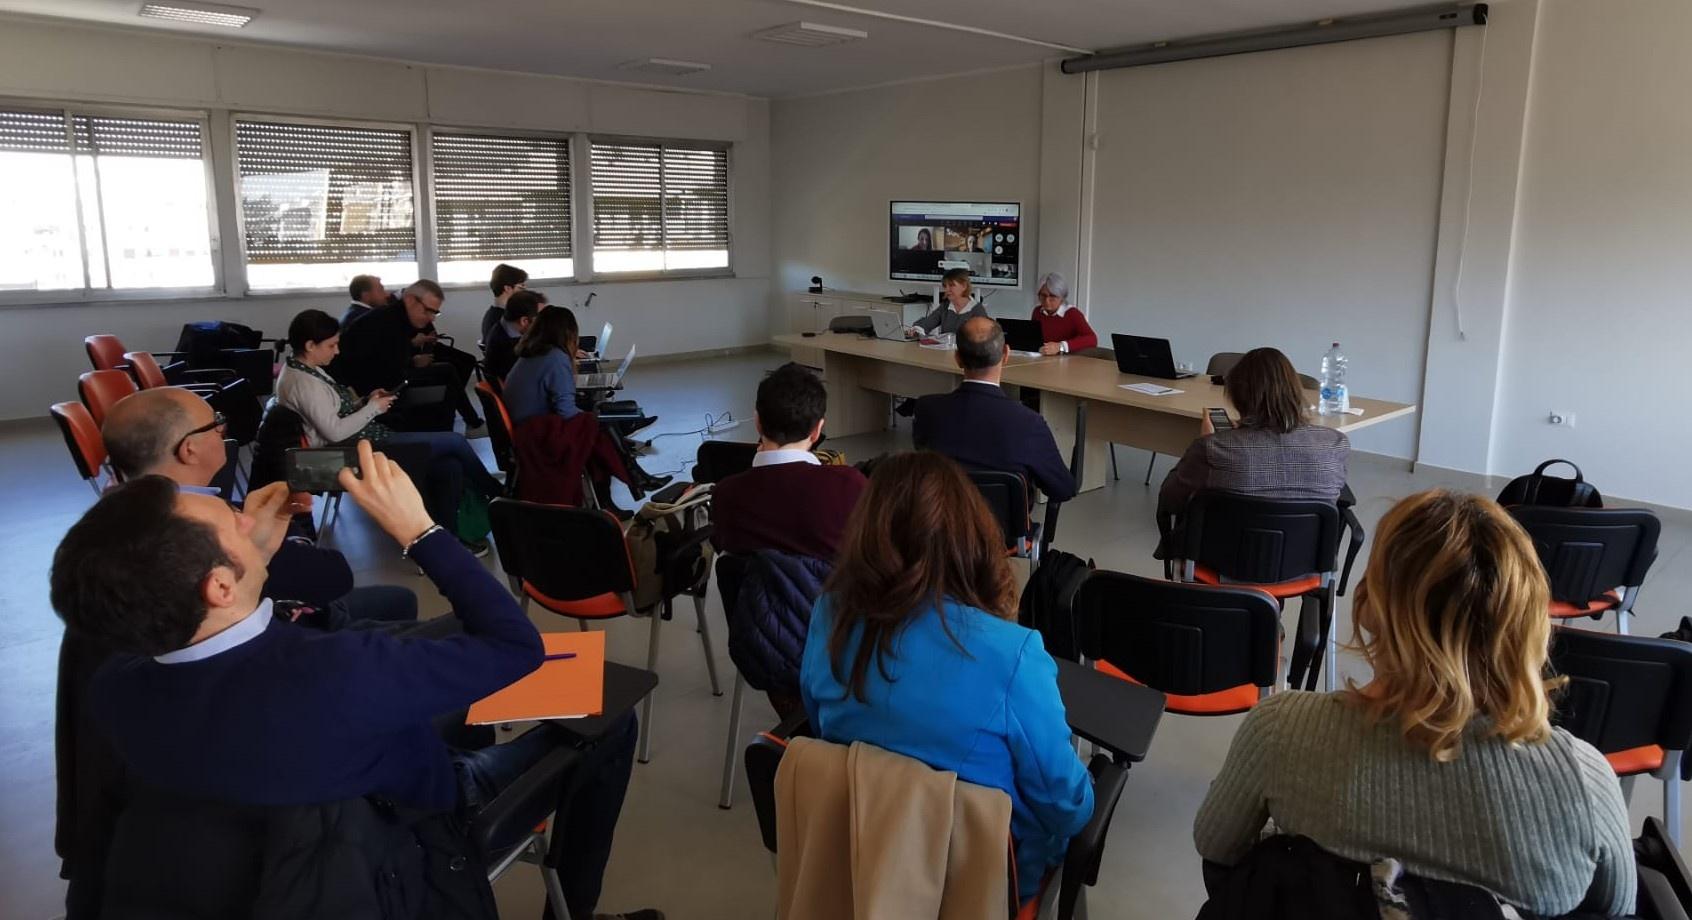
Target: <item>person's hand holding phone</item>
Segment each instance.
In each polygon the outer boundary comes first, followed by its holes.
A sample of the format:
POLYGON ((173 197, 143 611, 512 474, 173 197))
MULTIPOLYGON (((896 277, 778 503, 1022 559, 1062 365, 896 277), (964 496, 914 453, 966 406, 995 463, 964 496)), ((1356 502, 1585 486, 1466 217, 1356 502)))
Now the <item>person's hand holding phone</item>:
POLYGON ((357 446, 360 476, 348 468, 342 469, 338 477, 342 489, 387 533, 403 547, 408 546, 424 532, 434 525, 415 486, 398 464, 373 449, 368 440, 360 440, 357 446))
POLYGON ((254 490, 246 496, 241 514, 252 521, 251 539, 267 560, 276 552, 284 538, 293 515, 311 511, 312 497, 306 493, 291 492, 286 481, 277 481, 254 490))
POLYGON ((380 414, 388 411, 397 399, 397 394, 379 388, 371 392, 367 398, 368 404, 376 406, 380 414))
POLYGON ((1208 410, 1201 414, 1200 423, 1199 436, 1202 437, 1215 434, 1215 427, 1208 410))

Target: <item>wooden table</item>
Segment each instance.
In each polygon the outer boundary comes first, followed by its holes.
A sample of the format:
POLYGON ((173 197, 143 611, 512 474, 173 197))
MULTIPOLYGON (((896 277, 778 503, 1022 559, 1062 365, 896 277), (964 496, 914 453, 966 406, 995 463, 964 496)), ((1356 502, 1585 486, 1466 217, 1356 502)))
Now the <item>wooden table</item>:
MULTIPOLYGON (((1122 374, 1112 361, 1080 355, 1033 357, 1012 356, 1004 371, 1002 384, 1041 390, 1041 411, 1062 450, 1074 443, 1078 410, 1087 406, 1087 433, 1082 491, 1104 486, 1110 445, 1114 443, 1179 456, 1199 433, 1199 422, 1207 408, 1228 406, 1221 388, 1204 375, 1175 382, 1122 374), (1151 396, 1120 388, 1122 383, 1153 382, 1183 391, 1169 396, 1151 396)), ((888 415, 887 394, 912 397, 952 391, 962 378, 953 351, 826 332, 810 338, 794 334, 775 336, 774 344, 819 355, 828 392, 827 431, 841 437, 884 429, 888 415)), ((1314 423, 1348 433, 1415 413, 1417 406, 1356 397, 1350 403, 1363 414, 1312 418, 1314 423)))

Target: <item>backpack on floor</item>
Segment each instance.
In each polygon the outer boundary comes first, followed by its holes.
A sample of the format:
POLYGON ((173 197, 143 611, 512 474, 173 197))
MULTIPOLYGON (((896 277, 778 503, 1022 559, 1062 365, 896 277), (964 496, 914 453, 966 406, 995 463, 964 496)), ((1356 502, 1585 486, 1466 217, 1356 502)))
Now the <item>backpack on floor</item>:
POLYGON ((1063 551, 1048 550, 1026 584, 1020 600, 1018 622, 1022 625, 1040 632, 1047 651, 1054 657, 1077 661, 1081 657, 1074 617, 1073 603, 1076 592, 1094 568, 1093 562, 1063 551))
POLYGON ((1503 506, 1521 505, 1600 508, 1604 505, 1598 489, 1584 481, 1580 468, 1569 460, 1554 459, 1543 462, 1530 474, 1512 479, 1498 495, 1497 502, 1503 506), (1546 475, 1545 470, 1554 464, 1564 464, 1574 470, 1574 479, 1569 479, 1546 475))

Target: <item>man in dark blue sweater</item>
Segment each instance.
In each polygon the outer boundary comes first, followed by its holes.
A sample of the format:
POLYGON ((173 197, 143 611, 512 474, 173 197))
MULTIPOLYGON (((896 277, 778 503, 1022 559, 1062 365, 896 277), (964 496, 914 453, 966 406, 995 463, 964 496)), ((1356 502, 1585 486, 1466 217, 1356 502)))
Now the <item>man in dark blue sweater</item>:
MULTIPOLYGON (((349 495, 419 565, 450 602, 463 632, 440 639, 404 638, 377 631, 319 632, 274 619, 261 591, 268 564, 297 505, 281 482, 252 492, 241 514, 216 497, 182 492, 164 477, 140 477, 108 493, 69 531, 56 553, 51 576, 53 605, 69 625, 120 650, 95 676, 92 698, 96 717, 134 778, 168 792, 249 805, 317 805, 376 793, 422 808, 474 810, 569 736, 548 723, 507 744, 478 751, 451 751, 431 724, 538 668, 544 653, 538 634, 503 587, 447 532, 432 523, 414 486, 396 465, 360 442, 360 476, 343 469, 340 480, 349 495)), ((561 832, 571 835, 576 858, 560 870, 572 915, 591 917, 632 763, 635 729, 632 715, 583 756, 584 787, 561 832)))

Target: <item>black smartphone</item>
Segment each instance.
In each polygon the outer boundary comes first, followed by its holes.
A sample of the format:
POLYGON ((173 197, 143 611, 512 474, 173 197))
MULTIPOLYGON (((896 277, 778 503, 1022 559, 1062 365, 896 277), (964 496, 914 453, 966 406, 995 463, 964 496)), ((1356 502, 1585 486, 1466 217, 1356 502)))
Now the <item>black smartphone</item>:
POLYGON ((338 478, 339 472, 344 468, 351 468, 355 474, 360 473, 356 448, 342 447, 326 448, 296 448, 287 450, 285 456, 285 478, 291 491, 312 493, 335 492, 343 491, 338 478))
POLYGON ((1214 429, 1218 431, 1234 427, 1234 424, 1224 409, 1220 408, 1207 408, 1207 413, 1214 429))
POLYGON ((390 395, 397 398, 400 394, 404 392, 410 384, 410 380, 402 380, 390 393, 390 395))

